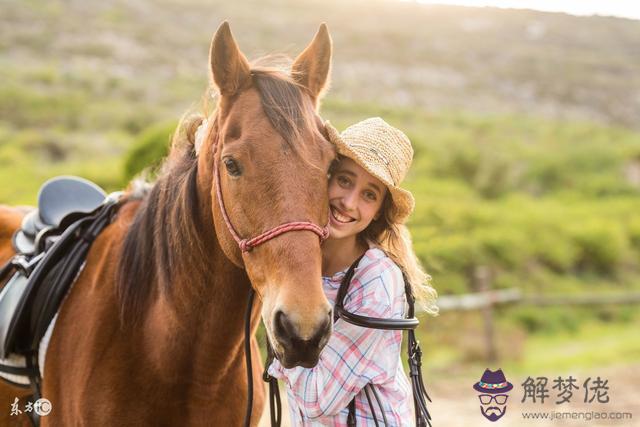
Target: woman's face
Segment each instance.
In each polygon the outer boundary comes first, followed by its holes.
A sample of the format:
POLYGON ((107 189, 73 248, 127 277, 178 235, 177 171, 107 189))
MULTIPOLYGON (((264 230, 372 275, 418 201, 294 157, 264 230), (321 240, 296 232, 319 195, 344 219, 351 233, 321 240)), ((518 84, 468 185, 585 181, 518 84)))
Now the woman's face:
POLYGON ((330 208, 330 224, 331 238, 343 238, 355 235, 362 231, 376 218, 384 199, 387 190, 385 185, 352 160, 343 156, 330 179, 328 191, 330 208))

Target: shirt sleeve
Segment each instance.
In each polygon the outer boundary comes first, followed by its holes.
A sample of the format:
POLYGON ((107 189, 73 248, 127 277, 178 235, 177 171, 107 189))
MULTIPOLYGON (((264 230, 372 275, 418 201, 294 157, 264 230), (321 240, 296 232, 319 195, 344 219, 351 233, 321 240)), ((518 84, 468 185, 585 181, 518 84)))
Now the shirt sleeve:
MULTIPOLYGON (((338 414, 369 383, 380 384, 393 379, 400 361, 401 331, 388 331, 356 326, 339 319, 334 325, 334 330, 326 346, 321 353, 318 364, 313 368, 299 368, 285 369, 276 359, 269 368, 269 374, 285 381, 303 415, 310 419, 338 414)), ((387 258, 375 261, 376 265, 370 265, 362 269, 361 274, 354 274, 345 302, 345 307, 348 311, 369 317, 388 318, 399 318, 403 316, 404 303, 398 305, 398 299, 404 300, 404 288, 402 275, 399 268, 387 258)))

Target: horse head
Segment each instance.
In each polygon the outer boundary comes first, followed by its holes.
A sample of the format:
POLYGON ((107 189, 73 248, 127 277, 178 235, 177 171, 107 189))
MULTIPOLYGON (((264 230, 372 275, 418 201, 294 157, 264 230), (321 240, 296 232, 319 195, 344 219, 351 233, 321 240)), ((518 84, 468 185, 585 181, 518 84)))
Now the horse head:
POLYGON ((238 245, 237 237, 250 238, 284 224, 299 222, 317 224, 317 230, 326 225, 328 218, 327 173, 335 154, 316 110, 328 79, 331 56, 331 41, 326 25, 322 25, 312 42, 294 61, 289 74, 266 68, 252 67, 240 50, 225 21, 214 35, 210 51, 210 65, 211 79, 220 95, 214 116, 209 119, 202 145, 199 149, 198 178, 202 184, 211 188, 211 208, 218 241, 227 257, 236 265, 245 268, 252 284, 262 303, 262 316, 270 342, 277 356, 285 367, 301 366, 310 367, 315 365, 332 329, 331 309, 322 290, 320 237, 311 230, 298 230, 278 235, 249 250, 238 245))

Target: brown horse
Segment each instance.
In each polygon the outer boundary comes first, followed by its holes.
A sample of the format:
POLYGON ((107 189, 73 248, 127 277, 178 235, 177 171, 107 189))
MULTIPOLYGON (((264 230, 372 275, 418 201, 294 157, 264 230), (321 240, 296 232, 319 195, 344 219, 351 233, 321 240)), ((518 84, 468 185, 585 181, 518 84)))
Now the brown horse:
MULTIPOLYGON (((241 252, 223 219, 216 195, 214 164, 220 164, 220 185, 224 206, 237 233, 248 238, 285 222, 304 221, 324 226, 328 217, 326 174, 335 155, 316 110, 330 70, 331 40, 323 24, 311 44, 293 62, 291 76, 268 68, 252 68, 234 41, 227 23, 222 24, 213 38, 210 57, 211 77, 220 94, 217 107, 207 122, 203 145, 194 148, 195 131, 204 119, 184 119, 157 182, 145 191, 129 189, 114 221, 105 229, 92 246, 85 267, 62 305, 50 342, 44 367, 43 396, 52 402, 52 414, 42 418, 42 425, 60 426, 83 425, 241 425, 244 416, 248 388, 244 363, 243 318, 251 285, 262 303, 254 305, 252 331, 256 331, 260 312, 275 351, 285 366, 314 366, 331 330, 330 307, 322 292, 320 238, 311 231, 287 232, 247 252, 241 252)), ((10 256, 10 235, 20 224, 21 211, 0 208, 0 263, 10 256)), ((253 336, 254 395, 253 425, 259 421, 264 402, 258 344, 253 336)), ((8 416, 10 404, 21 392, 0 382, 0 424, 17 423, 17 418, 8 416)))

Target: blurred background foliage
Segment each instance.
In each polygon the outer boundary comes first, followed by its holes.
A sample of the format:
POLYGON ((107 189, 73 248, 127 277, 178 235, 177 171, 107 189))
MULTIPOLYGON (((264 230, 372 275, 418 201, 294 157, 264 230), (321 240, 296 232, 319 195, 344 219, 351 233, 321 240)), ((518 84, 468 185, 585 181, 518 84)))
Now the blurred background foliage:
MULTIPOLYGON (((239 44, 250 59, 278 51, 294 56, 308 43, 320 22, 328 22, 334 42, 333 85, 322 105, 322 115, 339 128, 376 114, 408 133, 415 147, 415 160, 406 184, 417 198, 417 208, 410 222, 415 248, 441 295, 474 292, 472 274, 477 265, 490 268, 493 288, 518 288, 529 294, 599 293, 640 290, 640 26, 638 21, 524 11, 431 6, 391 1, 295 1, 249 2, 150 0, 131 2, 112 0, 99 2, 30 0, 19 2, 2 1, 0 33, 0 181, 0 203, 34 204, 39 185, 50 176, 69 174, 83 175, 109 190, 122 189, 142 168, 156 167, 166 153, 175 124, 187 110, 199 111, 208 81, 208 50, 210 37, 223 19, 229 19, 239 44)), ((640 322, 635 306, 601 306, 595 307, 499 308, 500 330, 509 348, 499 354, 524 369, 536 361, 559 360, 586 365, 601 363, 596 342, 614 333, 621 337, 607 354, 609 362, 640 358, 637 330, 640 322), (574 344, 585 343, 585 350, 569 358, 563 351, 560 336, 571 336, 574 344), (543 342, 559 345, 557 359, 548 359, 529 346, 543 342)), ((438 318, 425 320, 423 339, 428 345, 428 366, 445 371, 484 359, 477 313, 444 313, 438 318)))

